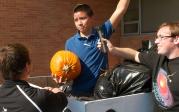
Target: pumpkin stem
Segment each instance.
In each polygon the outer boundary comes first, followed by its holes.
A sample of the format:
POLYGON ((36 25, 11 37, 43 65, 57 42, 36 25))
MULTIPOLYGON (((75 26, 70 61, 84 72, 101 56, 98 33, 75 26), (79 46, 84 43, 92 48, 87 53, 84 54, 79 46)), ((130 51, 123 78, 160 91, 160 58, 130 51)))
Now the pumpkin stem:
POLYGON ((62 70, 67 74, 70 70, 71 66, 68 65, 64 65, 62 70))

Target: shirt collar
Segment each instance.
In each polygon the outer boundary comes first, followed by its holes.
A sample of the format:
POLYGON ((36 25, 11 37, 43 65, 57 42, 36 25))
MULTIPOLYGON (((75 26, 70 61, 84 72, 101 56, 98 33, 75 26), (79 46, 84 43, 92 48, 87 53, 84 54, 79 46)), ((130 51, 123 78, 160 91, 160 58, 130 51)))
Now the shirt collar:
POLYGON ((95 36, 97 32, 94 27, 93 29, 92 27, 92 30, 90 34, 89 33, 88 38, 85 38, 81 37, 79 30, 77 33, 77 38, 80 39, 89 39, 95 37, 95 36))

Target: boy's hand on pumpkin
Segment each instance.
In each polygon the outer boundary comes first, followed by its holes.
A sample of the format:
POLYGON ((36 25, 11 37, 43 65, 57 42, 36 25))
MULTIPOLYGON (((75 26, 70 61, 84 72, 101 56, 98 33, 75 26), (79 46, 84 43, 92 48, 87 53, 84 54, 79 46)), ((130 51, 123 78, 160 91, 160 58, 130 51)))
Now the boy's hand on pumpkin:
POLYGON ((68 79, 63 77, 53 77, 53 80, 57 83, 61 85, 66 84, 68 81, 68 79))
POLYGON ((71 87, 73 83, 73 81, 71 80, 67 80, 67 78, 59 77, 53 77, 53 80, 58 84, 59 88, 61 91, 67 93, 68 95, 71 90, 71 87))

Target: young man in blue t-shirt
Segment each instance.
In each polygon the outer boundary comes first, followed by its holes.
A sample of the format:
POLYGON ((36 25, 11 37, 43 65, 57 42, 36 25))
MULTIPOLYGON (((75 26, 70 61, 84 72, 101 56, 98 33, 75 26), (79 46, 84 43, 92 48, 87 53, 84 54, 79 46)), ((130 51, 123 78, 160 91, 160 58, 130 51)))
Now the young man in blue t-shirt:
MULTIPOLYGON (((94 23, 93 12, 89 5, 85 4, 79 4, 75 6, 74 11, 74 15, 73 16, 75 25, 77 29, 78 30, 76 34, 67 40, 65 46, 66 50, 68 50, 74 52, 79 58, 81 62, 81 68, 82 66, 81 72, 78 78, 77 78, 73 81, 72 90, 72 95, 77 96, 91 96, 97 80, 100 74, 107 68, 108 62, 108 58, 106 53, 100 51, 97 47, 97 43, 99 40, 99 34, 96 28, 93 23, 94 23)), ((115 29, 116 28, 127 9, 129 4, 130 0, 120 0, 118 4, 116 9, 110 18, 100 26, 100 28, 103 33, 103 37, 109 39, 115 29)))

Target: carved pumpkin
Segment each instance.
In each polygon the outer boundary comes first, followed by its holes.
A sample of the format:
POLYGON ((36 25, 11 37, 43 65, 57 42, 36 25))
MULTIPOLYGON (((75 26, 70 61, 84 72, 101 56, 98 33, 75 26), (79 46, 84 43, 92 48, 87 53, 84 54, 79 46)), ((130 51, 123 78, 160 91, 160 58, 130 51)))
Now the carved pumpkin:
POLYGON ((50 64, 50 68, 52 75, 52 76, 57 78, 59 77, 66 78, 68 80, 72 80, 76 78, 80 73, 81 71, 81 67, 79 58, 73 53, 70 51, 65 50, 61 50, 61 51, 56 52, 51 59, 50 64))

